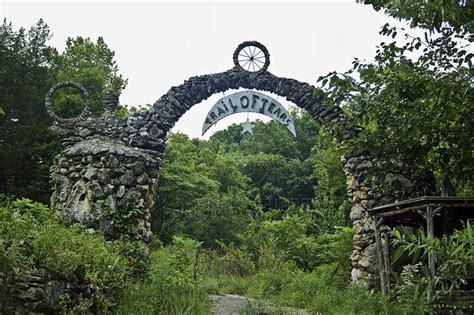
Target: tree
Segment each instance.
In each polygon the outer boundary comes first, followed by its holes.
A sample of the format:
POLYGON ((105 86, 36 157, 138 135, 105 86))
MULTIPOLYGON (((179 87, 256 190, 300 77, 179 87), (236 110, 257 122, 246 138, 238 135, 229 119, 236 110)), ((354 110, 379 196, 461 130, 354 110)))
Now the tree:
POLYGON ((314 148, 312 157, 314 160, 314 172, 317 179, 317 183, 313 205, 315 213, 313 217, 319 233, 330 232, 334 232, 336 226, 349 226, 349 220, 350 205, 347 193, 346 179, 340 159, 341 153, 336 148, 336 144, 323 134, 318 137, 318 143, 314 148))
POLYGON ((316 185, 313 170, 313 162, 309 159, 302 161, 295 159, 287 159, 281 155, 258 153, 248 157, 243 170, 244 174, 250 178, 250 182, 249 186, 252 199, 260 199, 265 210, 274 209, 286 210, 292 204, 302 205, 303 204, 309 204, 314 196, 314 189, 316 185))
POLYGON ((0 106, 4 111, 4 115, 0 115, 0 192, 33 199, 44 202, 49 202, 49 166, 57 151, 58 147, 50 130, 51 122, 44 108, 44 98, 49 88, 53 83, 53 69, 58 57, 56 50, 45 43, 51 37, 49 27, 41 20, 27 32, 23 27, 16 32, 11 24, 5 20, 0 27, 0 106))
POLYGON ((273 120, 267 123, 257 120, 259 121, 254 122, 255 126, 253 129, 253 135, 248 135, 244 136, 241 142, 242 150, 245 153, 251 155, 259 153, 262 153, 281 156, 290 159, 294 159, 299 157, 298 149, 296 144, 296 140, 290 132, 281 124, 273 120))
POLYGON ((237 240, 237 234, 244 226, 247 219, 255 205, 246 192, 248 179, 242 173, 238 155, 234 153, 224 153, 214 154, 210 148, 217 142, 207 143, 197 139, 189 139, 185 134, 170 134, 158 180, 156 207, 153 216, 153 231, 165 242, 171 241, 173 235, 182 234, 203 241, 206 247, 216 246, 215 239, 228 243, 237 240))
MULTIPOLYGON (((454 186, 460 193, 466 194, 473 193, 472 173, 474 169, 473 144, 471 140, 474 137, 472 107, 474 103, 474 91, 471 79, 473 74, 471 66, 473 54, 467 50, 471 34, 465 30, 458 32, 452 27, 444 25, 436 36, 430 36, 427 32, 424 39, 407 35, 405 44, 398 44, 394 41, 381 43, 377 50, 374 63, 362 62, 357 59, 353 62, 353 68, 344 73, 332 73, 320 78, 324 87, 324 93, 332 104, 345 104, 355 123, 366 128, 353 145, 366 148, 386 162, 400 161, 414 169, 426 168, 435 173, 444 187, 454 186)), ((386 24, 381 30, 381 34, 394 38, 399 30, 386 24)), ((386 163, 387 168, 395 163, 386 163)))
POLYGON ((271 208, 286 209, 290 203, 303 204, 309 204, 314 195, 314 189, 316 182, 313 174, 314 162, 310 157, 312 149, 316 143, 319 126, 317 122, 307 113, 298 109, 291 109, 291 114, 294 120, 296 129, 296 137, 293 137, 285 127, 273 120, 267 123, 258 120, 254 122, 255 126, 252 135, 241 135, 242 127, 234 124, 225 130, 217 132, 210 138, 209 146, 214 154, 220 154, 224 152, 233 152, 237 154, 230 159, 241 162, 242 170, 249 179, 249 185, 250 193, 253 199, 258 198, 266 210, 271 208))
MULTIPOLYGON (((68 39, 66 50, 60 56, 55 48, 48 46, 47 42, 51 37, 49 27, 42 19, 28 31, 22 28, 17 31, 5 20, 0 28, 0 106, 5 114, 0 116, 0 192, 28 198, 48 203, 50 197, 49 170, 55 156, 59 151, 59 145, 51 131, 52 123, 44 108, 44 99, 50 87, 59 81, 73 81, 83 84, 90 93, 92 110, 97 113, 101 111, 101 101, 106 90, 110 88, 120 93, 127 83, 118 72, 118 68, 113 53, 100 37, 95 44, 88 39, 68 39)), ((72 94, 68 91, 58 91, 54 98, 57 112, 60 116, 69 117, 81 111, 82 101, 76 92, 72 94)))
POLYGON ((364 0, 364 4, 371 4, 376 10, 385 9, 386 13, 394 17, 410 21, 412 27, 419 27, 428 29, 432 31, 435 30, 440 31, 444 23, 458 31, 466 30, 472 33, 474 30, 474 6, 471 0, 449 1, 441 1, 429 0, 425 1, 413 0, 398 1, 388 0, 364 0))
POLYGON ((153 215, 153 229, 155 234, 167 241, 171 240, 172 235, 182 231, 183 225, 187 222, 183 222, 186 211, 188 211, 196 200, 210 192, 218 189, 219 183, 208 178, 204 167, 200 167, 197 162, 198 154, 196 145, 184 134, 170 134, 160 170, 157 189, 157 199, 155 205, 155 211, 153 215))
MULTIPOLYGON (((115 54, 107 45, 102 37, 99 37, 96 42, 92 42, 90 38, 77 37, 67 39, 65 51, 60 55, 59 62, 57 66, 57 81, 73 81, 79 83, 85 87, 89 94, 91 111, 95 114, 99 114, 103 111, 102 104, 102 100, 106 91, 111 90, 119 94, 126 86, 128 80, 123 77, 118 71, 118 66, 114 58, 115 54)), ((63 98, 56 107, 60 114, 68 115, 73 111, 78 111, 76 108, 81 106, 82 102, 76 98, 66 97, 65 93, 58 93, 58 98, 63 98), (69 100, 69 104, 64 104, 69 100)))
POLYGON ((210 192, 195 201, 186 212, 184 220, 187 224, 183 226, 182 233, 195 239, 202 241, 204 246, 208 248, 214 248, 218 247, 218 242, 226 244, 235 243, 239 243, 239 235, 245 231, 249 223, 256 206, 254 202, 249 198, 246 190, 235 190, 234 192, 218 193, 214 192, 210 192))
POLYGON ((215 152, 222 150, 225 152, 240 150, 239 145, 243 138, 242 132, 242 127, 236 124, 232 124, 232 125, 228 127, 224 130, 218 131, 211 136, 209 140, 209 144, 211 145, 215 152))

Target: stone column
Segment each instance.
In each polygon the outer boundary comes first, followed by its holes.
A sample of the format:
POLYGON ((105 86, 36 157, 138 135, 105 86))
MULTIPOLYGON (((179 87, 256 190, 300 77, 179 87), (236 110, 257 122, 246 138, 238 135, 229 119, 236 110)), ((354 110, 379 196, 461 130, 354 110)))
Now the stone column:
POLYGON ((64 150, 59 158, 56 170, 53 174, 53 184, 52 207, 57 210, 69 222, 82 224, 87 227, 98 231, 110 239, 115 239, 124 234, 136 233, 133 228, 143 240, 147 241, 151 235, 150 224, 150 210, 153 204, 153 194, 159 160, 150 155, 120 144, 100 139, 90 139, 81 141, 64 150))
POLYGON ((368 201, 372 190, 371 183, 367 179, 369 172, 373 165, 372 157, 366 154, 359 154, 361 155, 351 156, 347 155, 342 157, 342 162, 344 166, 344 171, 346 175, 346 182, 348 190, 348 195, 352 205, 350 216, 353 227, 353 251, 351 257, 351 280, 354 282, 363 282, 368 286, 374 282, 375 266, 375 246, 371 219, 368 213, 368 201))
POLYGON ((51 200, 52 207, 69 223, 79 223, 91 231, 96 231, 104 235, 108 239, 116 239, 123 236, 148 241, 151 235, 150 210, 153 206, 153 196, 160 159, 161 152, 139 148, 128 143, 126 136, 128 129, 134 129, 127 122, 135 119, 121 120, 115 119, 115 113, 118 103, 118 97, 108 92, 104 100, 105 113, 101 117, 95 118, 88 118, 82 121, 64 122, 56 122, 54 128, 60 136, 63 149, 56 159, 52 175, 53 192, 51 200))
POLYGON ((372 219, 369 215, 369 209, 379 205, 386 204, 406 199, 427 195, 433 195, 435 191, 434 176, 428 172, 417 174, 400 164, 396 169, 384 174, 381 178, 377 178, 370 172, 378 161, 368 152, 354 154, 346 154, 341 158, 344 168, 349 197, 352 203, 350 217, 353 227, 353 251, 351 257, 351 281, 366 285, 369 289, 374 286, 375 278, 378 273, 377 268, 375 239, 372 219), (379 192, 382 185, 384 186, 384 193, 379 192))

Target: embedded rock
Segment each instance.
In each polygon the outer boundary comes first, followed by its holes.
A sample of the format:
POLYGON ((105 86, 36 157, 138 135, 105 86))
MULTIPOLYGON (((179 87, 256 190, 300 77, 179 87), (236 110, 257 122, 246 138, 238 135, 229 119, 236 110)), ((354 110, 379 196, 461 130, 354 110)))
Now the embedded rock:
POLYGON ((341 158, 346 176, 346 180, 349 200, 352 202, 352 206, 350 216, 353 226, 353 242, 354 250, 351 256, 351 278, 353 282, 361 282, 370 288, 374 286, 375 278, 377 273, 376 268, 374 237, 372 219, 369 215, 369 208, 403 199, 425 195, 435 194, 433 177, 424 175, 420 176, 416 176, 411 172, 401 165, 397 173, 389 173, 381 180, 373 176, 369 178, 371 169, 381 162, 376 160, 371 155, 366 152, 358 152, 360 153, 347 154, 341 158), (385 189, 383 194, 379 192, 383 185, 385 189))
POLYGON ((24 314, 44 314, 59 313, 62 299, 66 294, 69 298, 69 307, 76 305, 82 298, 90 296, 90 287, 85 283, 73 282, 56 276, 44 269, 36 269, 30 271, 24 272, 20 282, 16 283, 15 288, 14 304, 8 307, 5 313, 24 314))

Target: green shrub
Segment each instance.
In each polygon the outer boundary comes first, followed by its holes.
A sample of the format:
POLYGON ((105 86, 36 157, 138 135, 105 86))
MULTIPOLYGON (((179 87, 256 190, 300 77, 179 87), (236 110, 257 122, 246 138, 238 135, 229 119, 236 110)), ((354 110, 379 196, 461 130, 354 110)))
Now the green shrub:
MULTIPOLYGON (((334 232, 317 235, 312 232, 314 225, 311 214, 303 209, 299 208, 288 212, 280 219, 274 219, 274 213, 270 212, 257 217, 254 220, 242 234, 240 242, 241 246, 239 250, 246 253, 246 255, 252 258, 258 271, 260 265, 259 260, 262 254, 275 256, 286 261, 291 261, 297 264, 299 268, 306 271, 310 271, 319 265, 336 262, 341 270, 346 270, 349 263, 349 258, 352 251, 352 229, 347 227, 334 227, 334 232)), ((234 253, 238 250, 234 248, 234 253)))
POLYGON ((314 267, 314 262, 316 253, 315 242, 315 236, 307 234, 309 228, 312 224, 312 219, 311 215, 300 210, 299 212, 285 214, 281 220, 268 220, 263 223, 262 228, 266 233, 269 245, 274 254, 280 255, 285 259, 295 261, 302 269, 309 270, 314 267))
POLYGON ((125 258, 127 259, 131 274, 136 278, 140 278, 145 275, 148 269, 150 261, 149 256, 150 248, 141 241, 134 240, 130 240, 126 238, 121 238, 113 243, 115 251, 125 258))
POLYGON ((274 296, 278 296, 283 288, 295 275, 298 271, 294 268, 292 268, 287 262, 275 263, 273 260, 269 269, 261 270, 253 277, 257 280, 253 282, 255 285, 250 287, 248 290, 250 296, 257 298, 271 299, 274 296))
POLYGON ((163 242, 157 237, 158 236, 152 235, 151 239, 148 245, 149 249, 149 250, 154 251, 160 250, 163 246, 163 242))
MULTIPOLYGON (((115 244, 106 242, 102 236, 85 234, 75 227, 67 227, 58 222, 50 209, 43 205, 26 199, 13 201, 7 200, 0 204, 0 272, 1 276, 0 286, 1 294, 0 307, 4 308, 11 300, 15 283, 19 281, 25 271, 40 268, 46 269, 56 276, 78 283, 88 283, 92 293, 91 299, 80 301, 79 308, 93 305, 94 309, 98 311, 110 310, 116 304, 116 299, 137 268, 144 268, 146 261, 143 244, 133 243, 122 241, 115 244)), ((62 301, 66 310, 69 306, 67 295, 62 301)))
POLYGON ((118 292, 124 287, 131 271, 127 259, 119 253, 115 251, 113 245, 104 241, 103 237, 98 235, 85 235, 74 229, 65 227, 57 223, 52 223, 39 227, 36 237, 31 242, 32 254, 35 265, 52 271, 60 276, 75 282, 81 282, 85 280, 91 283, 94 305, 104 310, 108 309, 116 303, 112 298, 118 296, 118 292))
POLYGON ((393 259, 394 263, 401 261, 411 261, 411 264, 406 264, 397 279, 396 290, 398 294, 398 298, 410 304, 414 299, 418 301, 417 305, 425 305, 425 309, 439 298, 448 297, 456 290, 466 285, 468 280, 474 279, 474 235, 471 222, 468 221, 463 229, 456 231, 451 235, 445 235, 441 238, 435 238, 427 237, 424 229, 420 229, 415 233, 405 230, 393 230, 391 233, 394 238, 395 251, 393 259), (427 260, 429 251, 432 251, 436 259, 436 269, 434 274, 429 270, 427 260))
POLYGON ((204 288, 200 285, 199 262, 199 250, 200 243, 193 240, 180 237, 174 237, 171 245, 160 250, 151 253, 150 258, 151 262, 147 279, 141 282, 137 282, 126 289, 121 300, 118 311, 121 314, 207 314, 207 294, 204 288))
POLYGON ((353 236, 352 229, 348 227, 335 227, 333 233, 325 233, 317 236, 315 240, 314 250, 316 252, 313 263, 315 267, 322 265, 333 265, 334 267, 332 271, 333 274, 339 274, 340 280, 345 281, 348 279, 348 268, 350 260, 350 256, 353 250, 352 237, 353 236))
POLYGON ((375 293, 371 294, 364 288, 352 285, 348 281, 349 275, 348 270, 349 256, 352 251, 352 230, 348 228, 335 228, 333 233, 327 233, 319 235, 309 235, 304 218, 300 213, 286 214, 282 220, 274 220, 264 216, 262 220, 256 220, 242 239, 241 248, 234 245, 222 246, 225 253, 205 252, 205 265, 203 279, 208 292, 223 294, 238 294, 261 300, 268 300, 276 305, 303 308, 316 313, 333 314, 399 314, 410 310, 375 293), (304 266, 311 266, 312 271, 308 272, 304 266))
POLYGON ((100 203, 100 207, 102 208, 102 212, 98 219, 105 218, 109 221, 115 223, 113 224, 116 235, 134 241, 140 240, 141 239, 139 231, 137 225, 137 220, 143 213, 143 207, 139 207, 137 200, 134 196, 125 212, 111 206, 106 202, 104 201, 100 203))
POLYGON ((245 248, 235 246, 234 244, 227 245, 220 243, 221 246, 225 252, 225 255, 219 255, 219 252, 209 251, 205 252, 204 257, 210 258, 207 263, 211 263, 208 267, 216 274, 224 274, 236 276, 246 276, 254 274, 256 271, 256 266, 254 261, 249 252, 244 249, 245 248))
POLYGON ((39 223, 35 218, 36 215, 43 219, 47 219, 47 212, 43 205, 24 199, 17 201, 13 201, 3 197, 0 203, 0 310, 5 308, 5 306, 11 302, 14 284, 21 278, 22 272, 26 269, 32 268, 34 265, 31 259, 31 251, 28 245, 34 239, 39 223))
POLYGON ((53 212, 50 208, 43 204, 36 202, 34 202, 28 199, 23 198, 19 199, 10 201, 7 205, 8 207, 14 209, 14 211, 22 216, 29 215, 37 221, 41 223, 53 219, 53 212))

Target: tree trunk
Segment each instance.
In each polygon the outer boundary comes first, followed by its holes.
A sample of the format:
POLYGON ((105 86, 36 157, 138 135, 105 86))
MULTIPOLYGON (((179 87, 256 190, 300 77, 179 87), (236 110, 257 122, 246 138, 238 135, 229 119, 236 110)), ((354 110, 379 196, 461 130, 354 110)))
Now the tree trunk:
POLYGON ((456 196, 455 190, 452 183, 447 175, 444 175, 442 180, 441 187, 441 196, 456 196))

